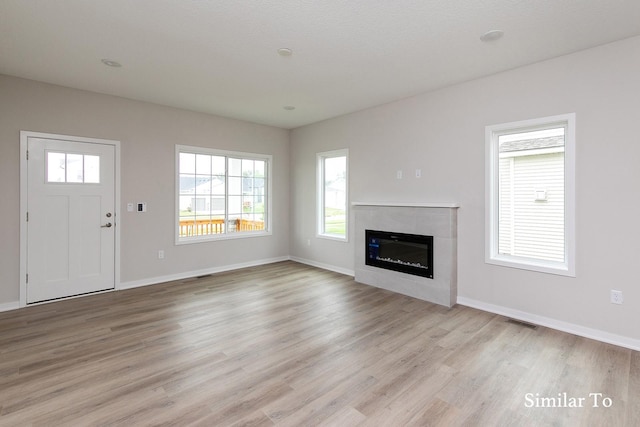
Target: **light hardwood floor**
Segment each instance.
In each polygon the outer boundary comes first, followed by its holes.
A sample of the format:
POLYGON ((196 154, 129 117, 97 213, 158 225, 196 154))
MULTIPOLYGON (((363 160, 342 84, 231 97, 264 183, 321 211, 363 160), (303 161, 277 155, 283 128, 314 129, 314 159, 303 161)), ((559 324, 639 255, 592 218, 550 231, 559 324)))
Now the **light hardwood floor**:
POLYGON ((0 314, 0 426, 52 425, 188 425, 225 426, 229 425, 292 426, 319 425, 352 426, 457 425, 556 426, 640 426, 640 353, 545 328, 532 329, 496 315, 461 306, 450 309, 353 282, 350 277, 291 262, 284 262, 199 278, 45 304, 0 314), (564 392, 569 399, 585 398, 582 408, 531 408, 529 403, 555 404, 564 392), (593 406, 592 393, 603 393, 597 408, 593 406))

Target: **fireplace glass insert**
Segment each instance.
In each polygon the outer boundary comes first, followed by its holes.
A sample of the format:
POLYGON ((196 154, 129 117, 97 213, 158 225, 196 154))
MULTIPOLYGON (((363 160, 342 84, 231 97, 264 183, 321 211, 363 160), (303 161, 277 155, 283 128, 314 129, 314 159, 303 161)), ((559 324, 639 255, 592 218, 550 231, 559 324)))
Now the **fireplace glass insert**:
POLYGON ((433 236, 429 236, 371 230, 365 230, 366 258, 366 265, 412 274, 433 279, 433 236))

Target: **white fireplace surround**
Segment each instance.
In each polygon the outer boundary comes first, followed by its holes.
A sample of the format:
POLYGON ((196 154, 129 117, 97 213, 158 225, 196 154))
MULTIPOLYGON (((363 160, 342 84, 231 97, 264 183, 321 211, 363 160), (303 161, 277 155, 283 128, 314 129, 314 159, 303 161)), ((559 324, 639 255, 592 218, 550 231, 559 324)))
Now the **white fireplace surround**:
POLYGON ((355 281, 450 307, 456 303, 457 295, 457 213, 458 205, 454 203, 412 203, 352 202, 353 210, 355 216, 354 239, 355 253, 355 281), (434 278, 432 279, 365 265, 366 254, 365 229, 433 236, 434 278))

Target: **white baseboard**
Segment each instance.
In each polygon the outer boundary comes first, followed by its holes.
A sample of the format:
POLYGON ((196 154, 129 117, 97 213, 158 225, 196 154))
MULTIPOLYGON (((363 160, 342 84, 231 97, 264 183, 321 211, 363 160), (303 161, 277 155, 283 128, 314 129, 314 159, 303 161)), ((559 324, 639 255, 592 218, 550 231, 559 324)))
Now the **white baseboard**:
POLYGON ((464 297, 457 297, 458 304, 497 314, 511 318, 542 326, 599 341, 615 345, 633 350, 640 351, 640 340, 578 325, 538 315, 488 303, 464 297))
POLYGON ((336 272, 342 274, 350 276, 356 276, 354 270, 347 269, 339 267, 306 259, 292 256, 288 258, 293 261, 323 269, 336 272))
POLYGON ((0 312, 9 311, 14 310, 20 308, 20 306, 19 301, 13 301, 15 302, 4 303, 0 304, 0 312))
POLYGON ((289 260, 289 256, 280 257, 247 262, 204 269, 184 272, 164 276, 160 276, 125 282, 121 282, 117 288, 118 290, 122 290, 157 284, 172 281, 179 280, 223 272, 262 265, 289 260))

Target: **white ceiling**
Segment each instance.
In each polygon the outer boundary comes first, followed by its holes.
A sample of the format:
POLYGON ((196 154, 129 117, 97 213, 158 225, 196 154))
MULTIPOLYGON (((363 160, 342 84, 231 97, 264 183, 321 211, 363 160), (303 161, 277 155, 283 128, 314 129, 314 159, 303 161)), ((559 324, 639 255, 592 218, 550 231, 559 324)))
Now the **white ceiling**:
POLYGON ((292 128, 557 56, 640 34, 640 0, 0 0, 0 73, 286 128, 292 128), (492 28, 505 31, 504 38, 486 44, 478 37, 492 28), (122 68, 109 68, 100 62, 105 58, 121 62, 122 68), (291 57, 279 57, 276 49, 286 47, 294 50, 291 57), (285 104, 297 107, 292 111, 283 110, 285 104))

